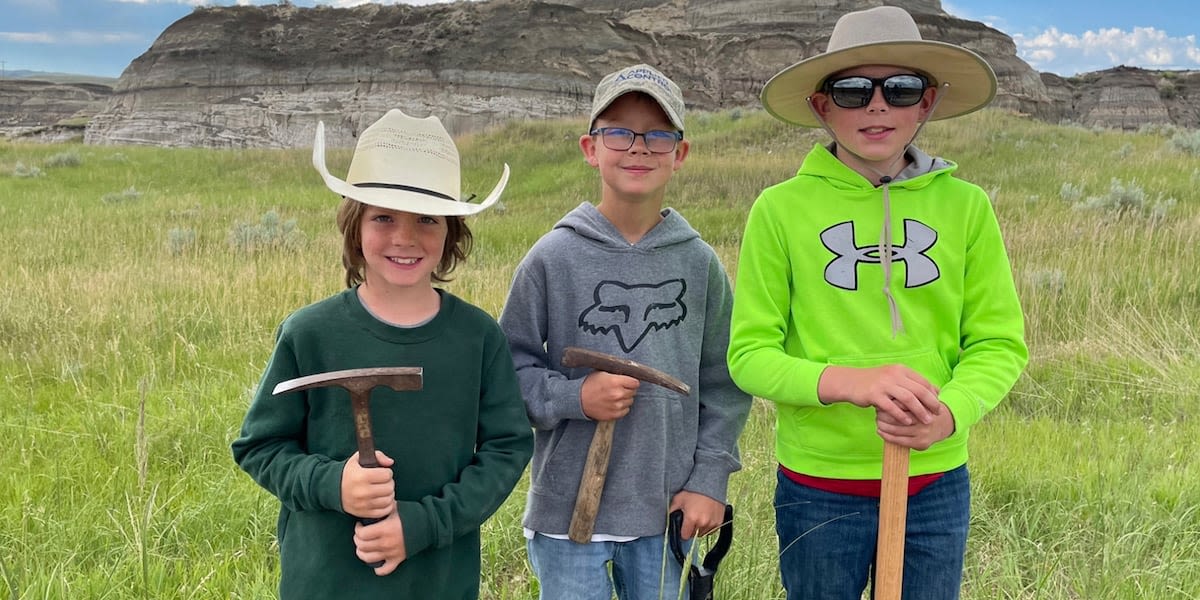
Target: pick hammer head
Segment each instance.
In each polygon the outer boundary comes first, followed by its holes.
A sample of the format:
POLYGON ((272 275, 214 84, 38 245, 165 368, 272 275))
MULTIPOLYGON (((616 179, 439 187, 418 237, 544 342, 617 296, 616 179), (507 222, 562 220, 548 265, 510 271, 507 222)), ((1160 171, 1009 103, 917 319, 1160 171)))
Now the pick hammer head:
POLYGON ((342 370, 315 374, 280 382, 273 390, 273 395, 322 387, 339 386, 351 391, 368 391, 379 386, 386 386, 398 391, 413 391, 423 389, 423 369, 419 367, 379 367, 342 370))
POLYGON ((689 395, 690 387, 682 381, 662 371, 634 361, 608 354, 576 347, 568 347, 564 349, 560 363, 564 366, 571 368, 584 367, 635 378, 639 380, 657 385, 684 395, 689 395))

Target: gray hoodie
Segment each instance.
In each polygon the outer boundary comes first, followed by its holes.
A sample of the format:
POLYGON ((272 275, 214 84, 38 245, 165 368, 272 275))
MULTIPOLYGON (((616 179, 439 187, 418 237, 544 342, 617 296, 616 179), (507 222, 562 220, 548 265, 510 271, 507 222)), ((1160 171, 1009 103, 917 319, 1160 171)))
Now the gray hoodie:
POLYGON ((582 412, 580 392, 587 369, 568 369, 559 365, 564 347, 577 346, 640 362, 671 374, 691 386, 689 397, 643 382, 628 415, 616 422, 611 458, 594 533, 618 536, 644 536, 664 533, 670 497, 684 489, 725 502, 729 475, 740 468, 736 442, 749 412, 752 399, 733 384, 726 363, 732 296, 729 280, 715 252, 678 212, 665 208, 662 221, 632 246, 594 206, 585 202, 564 217, 534 245, 518 267, 499 323, 508 337, 529 418, 535 429, 535 446, 524 526, 540 533, 566 534, 595 422, 582 412))

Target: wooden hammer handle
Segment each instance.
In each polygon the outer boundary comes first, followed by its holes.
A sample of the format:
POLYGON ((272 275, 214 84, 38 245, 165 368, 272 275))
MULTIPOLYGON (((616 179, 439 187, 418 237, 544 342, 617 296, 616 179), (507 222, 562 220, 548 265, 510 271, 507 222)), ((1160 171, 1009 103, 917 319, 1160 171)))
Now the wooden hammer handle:
MULTIPOLYGON (((598 421, 588 450, 568 534, 569 539, 577 543, 589 543, 592 535, 606 478, 612 447, 614 421, 598 421)), ((682 381, 666 373, 634 361, 612 355, 577 347, 566 347, 560 361, 562 366, 570 368, 586 368, 631 377, 669 389, 685 395, 690 394, 690 387, 682 381)))
MULTIPOLYGON (((356 440, 359 456, 358 461, 360 466, 364 468, 381 468, 375 456, 375 449, 369 413, 369 399, 370 389, 351 389, 350 394, 352 399, 353 413, 355 422, 356 440)), ((368 518, 360 517, 358 521, 365 526, 373 524, 383 520, 383 518, 368 518)), ((368 567, 374 569, 383 566, 385 561, 367 563, 368 567)))
POLYGON ((876 561, 874 600, 900 600, 902 592, 905 536, 908 495, 909 449, 886 441, 884 446, 876 561))
POLYGON ((590 543, 606 478, 612 446, 615 420, 598 421, 590 444, 583 471, 568 534, 569 538, 576 543, 590 543))

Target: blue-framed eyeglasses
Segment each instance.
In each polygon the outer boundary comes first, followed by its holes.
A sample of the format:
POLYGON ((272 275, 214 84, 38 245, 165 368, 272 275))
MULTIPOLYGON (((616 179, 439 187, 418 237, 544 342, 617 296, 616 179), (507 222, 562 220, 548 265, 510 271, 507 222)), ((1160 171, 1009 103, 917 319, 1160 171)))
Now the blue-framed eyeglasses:
POLYGON ((675 150, 679 141, 683 139, 683 133, 679 131, 651 130, 643 133, 620 127, 602 127, 591 130, 588 134, 593 136, 600 135, 606 148, 616 151, 627 151, 632 147, 638 136, 642 137, 647 150, 653 153, 669 153, 675 150))

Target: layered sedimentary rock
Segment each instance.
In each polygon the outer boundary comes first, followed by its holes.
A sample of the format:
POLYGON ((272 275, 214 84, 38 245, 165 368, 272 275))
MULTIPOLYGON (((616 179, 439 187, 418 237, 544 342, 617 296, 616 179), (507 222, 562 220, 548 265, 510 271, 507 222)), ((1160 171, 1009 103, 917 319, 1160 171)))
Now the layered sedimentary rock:
MULTIPOLYGON (((105 109, 90 123, 85 140, 91 143, 134 143, 170 146, 243 146, 296 147, 309 145, 317 120, 324 120, 331 145, 350 146, 357 134, 391 107, 416 115, 437 114, 455 135, 515 119, 586 115, 595 83, 604 73, 640 61, 661 67, 681 85, 689 108, 704 110, 757 106, 761 87, 779 68, 821 52, 838 15, 882 4, 879 0, 562 0, 489 0, 424 6, 364 5, 347 9, 297 7, 286 4, 258 7, 199 8, 164 31, 149 50, 125 69, 105 109)), ((890 1, 911 11, 925 37, 961 44, 982 54, 996 70, 1001 86, 995 105, 1055 121, 1075 118, 1091 92, 1072 91, 1068 99, 1018 57, 1012 39, 995 29, 945 14, 939 0, 890 1)), ((1121 100, 1100 98, 1090 110, 1099 124, 1121 100)))
POLYGON ((0 84, 0 134, 11 136, 49 135, 52 139, 64 135, 79 135, 86 120, 104 108, 112 90, 106 85, 85 83, 58 83, 27 79, 1 79, 0 84), (73 130, 64 134, 57 130, 73 130))
POLYGON ((1200 72, 1157 72, 1125 67, 1120 67, 1088 74, 1068 82, 1071 90, 1071 120, 1089 126, 1135 130, 1149 125, 1174 124, 1194 129, 1200 126, 1200 72))

